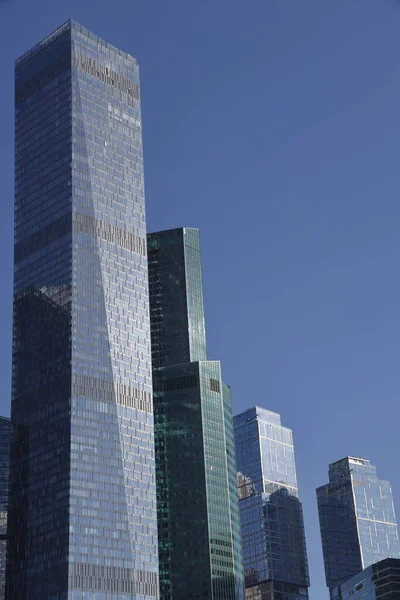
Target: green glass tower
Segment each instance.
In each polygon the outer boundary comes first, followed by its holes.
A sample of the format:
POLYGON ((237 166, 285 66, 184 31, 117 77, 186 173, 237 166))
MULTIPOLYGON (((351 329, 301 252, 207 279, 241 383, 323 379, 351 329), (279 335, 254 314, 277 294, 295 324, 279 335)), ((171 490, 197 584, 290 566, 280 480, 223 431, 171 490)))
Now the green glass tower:
POLYGON ((243 568, 236 477, 236 465, 230 388, 222 382, 220 362, 207 360, 199 233, 197 229, 181 228, 148 234, 149 277, 153 375, 160 575, 160 600, 208 599, 213 600, 242 600, 244 596, 243 568))

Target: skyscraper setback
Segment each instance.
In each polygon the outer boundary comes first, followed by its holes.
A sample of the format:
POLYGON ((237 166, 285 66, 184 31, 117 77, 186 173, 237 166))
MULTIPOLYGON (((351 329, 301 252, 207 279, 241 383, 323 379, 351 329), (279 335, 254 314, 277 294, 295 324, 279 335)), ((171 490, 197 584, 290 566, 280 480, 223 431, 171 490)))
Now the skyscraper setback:
POLYGON ((339 461, 332 463, 329 467, 329 483, 317 489, 317 498, 325 567, 326 580, 332 596, 333 590, 371 565, 387 558, 400 558, 400 547, 390 482, 378 479, 375 466, 371 465, 370 461, 362 458, 347 457, 339 461))
POLYGON ((158 597, 158 565, 150 333, 139 75, 137 61, 71 20, 20 58, 16 64, 16 111, 15 244, 12 417, 14 431, 11 455, 11 477, 6 598, 77 600, 85 597, 151 600, 158 597))
POLYGON ((246 600, 306 600, 308 595, 309 578, 302 509, 298 493, 292 430, 282 426, 279 414, 256 406, 234 417, 234 424, 238 477, 239 500, 246 590, 246 600))
POLYGON ((197 229, 181 228, 149 234, 148 239, 155 424, 158 516, 160 565, 160 591, 162 600, 194 600, 206 598, 210 600, 242 600, 244 596, 242 559, 236 478, 236 470, 230 389, 222 382, 220 362, 207 360, 199 233, 197 229))

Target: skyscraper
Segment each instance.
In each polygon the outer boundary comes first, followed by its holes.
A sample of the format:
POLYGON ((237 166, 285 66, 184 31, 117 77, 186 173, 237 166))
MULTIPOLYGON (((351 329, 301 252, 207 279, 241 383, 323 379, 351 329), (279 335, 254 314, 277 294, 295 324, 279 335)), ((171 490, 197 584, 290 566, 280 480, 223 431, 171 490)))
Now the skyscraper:
POLYGON ((282 426, 279 414, 256 406, 234 417, 234 426, 238 475, 239 500, 246 590, 246 600, 306 600, 308 596, 309 578, 302 508, 298 495, 298 491, 292 431, 282 426))
POLYGON ((332 595, 332 600, 399 600, 400 596, 400 559, 388 558, 371 565, 349 580, 333 590, 332 595))
POLYGON ((162 600, 201 600, 242 600, 244 596, 242 560, 236 479, 236 470, 230 389, 222 382, 220 362, 207 360, 199 236, 198 229, 180 228, 148 235, 150 300, 153 370, 160 571, 160 588, 162 600))
POLYGON ((347 457, 339 461, 332 463, 329 467, 329 483, 317 489, 317 497, 326 579, 330 591, 348 580, 370 565, 386 558, 400 558, 400 545, 390 483, 377 478, 376 467, 370 464, 370 461, 362 458, 347 457))
POLYGON ((10 419, 4 417, 0 417, 0 600, 4 600, 5 596, 6 553, 8 499, 9 477, 9 459, 10 449, 11 427, 10 419))
POLYGON ((12 445, 7 584, 6 597, 10 600, 108 598, 149 600, 158 597, 158 564, 150 334, 139 76, 137 60, 100 39, 73 21, 69 21, 16 61, 15 254, 12 409, 13 439, 12 445))

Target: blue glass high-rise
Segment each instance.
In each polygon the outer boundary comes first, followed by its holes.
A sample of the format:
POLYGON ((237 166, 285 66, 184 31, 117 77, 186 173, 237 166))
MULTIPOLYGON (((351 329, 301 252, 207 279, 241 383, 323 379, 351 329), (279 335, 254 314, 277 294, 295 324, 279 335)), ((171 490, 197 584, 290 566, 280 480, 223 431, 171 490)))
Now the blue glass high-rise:
POLYGON ((246 588, 246 600, 306 600, 308 596, 309 578, 302 508, 298 495, 297 481, 292 431, 281 425, 280 415, 256 406, 234 417, 234 427, 238 476, 239 501, 246 588))
POLYGON ((5 417, 0 417, 0 600, 4 600, 5 596, 6 555, 8 499, 9 479, 9 463, 11 432, 11 420, 5 417))
POLYGON ((332 463, 329 467, 329 483, 317 489, 317 498, 327 585, 331 591, 359 573, 368 566, 386 558, 400 558, 400 547, 390 482, 378 479, 375 466, 371 465, 370 461, 362 458, 347 457, 339 461, 332 463))
POLYGON ((16 61, 15 248, 12 419, 14 430, 11 457, 7 598, 77 600, 89 598, 129 600, 158 598, 158 563, 150 333, 139 75, 137 60, 100 39, 71 20, 16 61))

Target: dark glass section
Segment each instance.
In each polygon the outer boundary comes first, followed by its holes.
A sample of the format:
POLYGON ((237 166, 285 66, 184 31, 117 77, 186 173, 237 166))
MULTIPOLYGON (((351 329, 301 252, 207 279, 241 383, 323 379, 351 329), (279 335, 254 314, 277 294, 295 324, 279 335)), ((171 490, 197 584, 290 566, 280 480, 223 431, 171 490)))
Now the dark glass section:
POLYGON ((340 585, 368 566, 389 557, 400 558, 400 547, 390 482, 377 479, 376 468, 366 459, 348 457, 329 465, 329 483, 317 489, 318 507, 327 584, 330 590, 340 585))
POLYGON ((158 560, 150 333, 139 77, 137 61, 71 20, 20 58, 16 65, 16 168, 14 314, 10 502, 8 526, 7 600, 81 600, 85 598, 129 600, 158 598, 158 560))
POLYGON ((199 237, 198 230, 183 228, 148 235, 151 325, 152 332, 153 378, 155 423, 160 577, 161 600, 244 600, 243 571, 236 478, 236 469, 230 389, 222 383, 219 362, 205 360, 206 354, 199 237))
POLYGON ((37 52, 16 62, 15 235, 13 357, 12 403, 11 415, 13 427, 8 528, 8 553, 6 595, 8 599, 67 598, 69 503, 68 483, 69 477, 71 355, 70 327, 71 321, 72 252, 71 247, 71 92, 70 27, 64 27, 52 44, 45 45, 37 52), (62 228, 52 226, 62 219, 62 228))
POLYGON ((14 432, 12 443, 11 465, 9 533, 9 558, 10 578, 6 578, 9 597, 16 597, 25 589, 26 598, 51 596, 66 590, 68 535, 68 497, 70 422, 70 385, 71 377, 70 354, 70 307, 60 305, 38 289, 29 289, 16 294, 14 300, 14 337, 12 417, 14 432))
POLYGON ((11 423, 10 419, 4 417, 0 417, 0 600, 4 600, 5 596, 6 559, 7 533, 8 492, 9 486, 9 470, 10 452, 11 430, 11 423))
POLYGON ((352 485, 347 482, 348 474, 342 473, 342 480, 337 482, 333 489, 332 485, 324 486, 317 490, 319 520, 322 540, 326 579, 328 587, 332 588, 346 581, 363 569, 357 527, 357 522, 354 505, 352 485))
POLYGON ((153 376, 156 442, 156 480, 157 488, 160 585, 161 598, 170 598, 185 599, 190 597, 190 590, 194 590, 194 598, 211 598, 211 568, 209 550, 207 499, 205 480, 205 473, 199 368, 198 362, 155 370, 153 376), (178 380, 188 382, 188 387, 175 385, 178 380))
POLYGON ((13 431, 11 458, 10 505, 8 527, 7 598, 21 597, 25 598, 46 597, 67 592, 68 498, 70 422, 70 312, 38 289, 31 288, 14 295, 14 333, 12 413, 13 431))
POLYGON ((148 234, 148 252, 150 273, 152 357, 153 368, 206 359, 206 343, 201 271, 200 243, 198 229, 182 228, 148 234))
POLYGON ((400 559, 386 559, 368 567, 349 580, 333 590, 331 596, 333 600, 399 600, 400 596, 400 559))
POLYGON ((255 406, 234 418, 235 438, 238 473, 239 502, 242 537, 246 595, 246 600, 303 600, 308 598, 309 580, 302 507, 298 494, 293 441, 291 430, 281 426, 279 415, 255 406))

